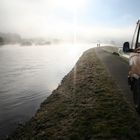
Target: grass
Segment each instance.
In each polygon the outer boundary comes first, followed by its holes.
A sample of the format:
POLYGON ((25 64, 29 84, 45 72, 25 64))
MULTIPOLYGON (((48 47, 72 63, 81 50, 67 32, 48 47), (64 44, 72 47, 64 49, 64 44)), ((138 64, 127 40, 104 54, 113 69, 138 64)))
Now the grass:
POLYGON ((140 140, 140 122, 137 115, 135 111, 127 101, 121 92, 106 71, 104 67, 96 55, 94 49, 90 49, 83 54, 75 66, 63 79, 61 83, 55 91, 42 103, 40 108, 34 117, 28 122, 24 125, 19 127, 13 135, 8 140, 140 140))

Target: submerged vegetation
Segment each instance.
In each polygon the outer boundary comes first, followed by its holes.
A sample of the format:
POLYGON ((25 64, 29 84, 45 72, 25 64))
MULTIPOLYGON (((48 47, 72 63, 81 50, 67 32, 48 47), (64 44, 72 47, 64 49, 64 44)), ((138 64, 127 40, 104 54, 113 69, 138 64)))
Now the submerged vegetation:
POLYGON ((55 91, 42 103, 40 108, 34 117, 28 122, 24 125, 19 127, 13 135, 7 139, 14 140, 94 140, 111 140, 140 140, 140 122, 136 113, 134 109, 129 104, 123 96, 122 92, 116 85, 106 71, 104 67, 100 61, 97 57, 94 49, 90 49, 83 54, 71 72, 66 75, 63 79, 61 83, 55 91))

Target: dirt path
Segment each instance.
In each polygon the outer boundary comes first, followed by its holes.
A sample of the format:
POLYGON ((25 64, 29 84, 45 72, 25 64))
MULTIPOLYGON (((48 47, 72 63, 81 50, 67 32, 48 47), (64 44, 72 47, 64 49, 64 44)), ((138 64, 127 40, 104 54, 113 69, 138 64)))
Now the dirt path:
POLYGON ((121 88, 125 96, 129 102, 133 105, 133 99, 132 92, 131 92, 129 87, 128 84, 127 80, 128 68, 128 62, 116 55, 114 55, 105 51, 104 50, 100 48, 96 48, 96 53, 97 55, 103 63, 111 76, 113 79, 114 80, 115 80, 117 85, 121 88))

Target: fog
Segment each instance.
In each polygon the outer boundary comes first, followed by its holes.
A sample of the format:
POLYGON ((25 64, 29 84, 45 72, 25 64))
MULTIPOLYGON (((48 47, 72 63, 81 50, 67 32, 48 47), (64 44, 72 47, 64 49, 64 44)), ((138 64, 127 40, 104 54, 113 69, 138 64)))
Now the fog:
MULTIPOLYGON (((130 39, 132 35, 135 24, 134 20, 134 25, 130 24, 126 26, 122 26, 118 25, 113 22, 113 18, 116 18, 118 23, 122 20, 131 18, 131 16, 123 14, 123 16, 121 19, 117 19, 117 17, 113 17, 109 19, 107 16, 111 14, 106 11, 102 11, 105 9, 99 11, 99 6, 97 0, 38 0, 10 0, 12 1, 6 0, 0 0, 0 32, 9 33, 17 33, 26 38, 37 37, 46 37, 44 38, 50 37, 67 40, 74 40, 76 37, 76 40, 90 40, 94 41, 101 40, 105 41, 106 40, 119 40, 130 39), (106 18, 107 19, 102 19, 101 12, 106 18), (108 22, 110 24, 105 24, 108 22)), ((110 1, 108 0, 108 5, 112 6, 110 1)), ((100 5, 103 9, 105 6, 100 5)), ((111 12, 116 12, 115 10, 111 12)))

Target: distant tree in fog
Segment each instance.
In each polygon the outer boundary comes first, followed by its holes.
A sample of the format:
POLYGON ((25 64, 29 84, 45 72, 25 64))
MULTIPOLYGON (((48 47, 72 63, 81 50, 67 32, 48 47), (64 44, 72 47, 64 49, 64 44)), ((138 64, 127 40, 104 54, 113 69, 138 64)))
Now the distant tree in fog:
POLYGON ((4 44, 4 40, 1 36, 0 38, 0 45, 3 45, 4 44))

